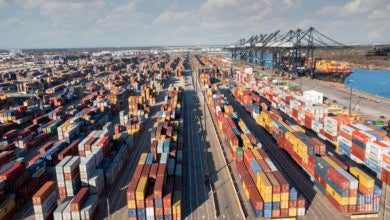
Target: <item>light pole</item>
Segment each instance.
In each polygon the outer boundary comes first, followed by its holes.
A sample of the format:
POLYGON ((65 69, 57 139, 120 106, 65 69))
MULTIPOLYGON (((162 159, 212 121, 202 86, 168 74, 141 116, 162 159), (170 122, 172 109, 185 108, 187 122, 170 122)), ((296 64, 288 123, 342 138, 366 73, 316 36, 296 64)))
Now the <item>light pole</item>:
POLYGON ((350 84, 350 91, 349 106, 349 115, 351 115, 351 111, 352 97, 352 82, 354 82, 354 80, 349 80, 350 84))

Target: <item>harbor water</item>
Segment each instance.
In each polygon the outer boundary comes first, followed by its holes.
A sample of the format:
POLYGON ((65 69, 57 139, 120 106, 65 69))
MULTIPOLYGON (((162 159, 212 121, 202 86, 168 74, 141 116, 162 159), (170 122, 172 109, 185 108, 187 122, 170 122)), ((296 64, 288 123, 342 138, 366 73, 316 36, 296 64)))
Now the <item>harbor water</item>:
POLYGON ((358 90, 366 92, 380 96, 390 98, 390 70, 368 70, 355 68, 353 73, 345 80, 345 83, 349 88, 352 84, 352 88, 358 90))

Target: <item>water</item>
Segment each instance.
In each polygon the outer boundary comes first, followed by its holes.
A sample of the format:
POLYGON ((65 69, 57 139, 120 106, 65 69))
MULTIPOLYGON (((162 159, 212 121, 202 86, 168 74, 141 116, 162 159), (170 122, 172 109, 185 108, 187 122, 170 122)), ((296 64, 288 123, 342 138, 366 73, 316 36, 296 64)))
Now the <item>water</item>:
POLYGON ((349 88, 352 82, 352 84, 352 88, 358 90, 366 92, 384 97, 390 98, 390 70, 367 70, 355 68, 353 73, 345 80, 345 83, 349 88), (354 80, 351 82, 352 81, 349 80, 354 80))

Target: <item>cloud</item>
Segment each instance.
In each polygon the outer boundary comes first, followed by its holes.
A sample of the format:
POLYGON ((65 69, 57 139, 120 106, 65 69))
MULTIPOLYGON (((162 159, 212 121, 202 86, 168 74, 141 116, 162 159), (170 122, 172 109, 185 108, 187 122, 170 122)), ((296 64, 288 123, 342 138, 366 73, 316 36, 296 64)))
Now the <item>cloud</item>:
POLYGON ((5 0, 0 0, 0 9, 4 7, 6 4, 5 0))
POLYGON ((13 25, 19 21, 19 19, 14 17, 6 19, 3 20, 0 20, 0 28, 9 28, 13 26, 13 25))

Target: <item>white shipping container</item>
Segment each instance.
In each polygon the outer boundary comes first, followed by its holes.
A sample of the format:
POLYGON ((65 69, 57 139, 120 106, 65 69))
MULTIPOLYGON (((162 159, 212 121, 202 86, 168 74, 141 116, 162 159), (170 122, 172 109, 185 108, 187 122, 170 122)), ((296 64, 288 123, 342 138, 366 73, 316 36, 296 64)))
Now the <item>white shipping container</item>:
POLYGON ((64 173, 72 173, 80 164, 80 157, 78 156, 72 156, 72 157, 66 164, 63 169, 64 171, 64 173))
POLYGON ((58 192, 57 190, 53 190, 55 191, 51 192, 47 199, 40 205, 35 205, 33 206, 35 215, 36 214, 43 214, 44 216, 48 216, 55 208, 57 204, 56 202, 58 198, 58 192))
POLYGON ((350 147, 352 147, 352 142, 345 138, 341 136, 338 136, 337 138, 338 142, 341 142, 346 145, 350 147))
POLYGON ((160 163, 162 164, 166 164, 167 162, 168 157, 168 153, 162 153, 160 159, 160 163))
POLYGON ((323 128, 323 124, 317 120, 312 120, 312 127, 311 125, 313 132, 314 130, 317 134, 319 131, 319 130, 323 128))
POLYGON ((352 124, 352 125, 360 130, 365 131, 367 131, 372 130, 372 129, 362 124, 352 124))
POLYGON ((80 220, 81 219, 80 212, 78 211, 71 211, 72 220, 80 220))
POLYGON ((67 197, 62 202, 55 210, 53 214, 54 220, 71 220, 71 218, 67 218, 67 216, 62 214, 66 210, 67 206, 69 210, 69 206, 72 199, 71 197, 67 197))
POLYGON ((86 157, 87 158, 82 158, 79 166, 80 170, 80 172, 84 172, 88 174, 92 174, 94 171, 96 166, 95 161, 95 155, 93 154, 91 154, 86 157))
POLYGON ((146 219, 149 220, 153 220, 155 219, 154 212, 154 208, 152 207, 146 207, 146 219))
POLYGON ((342 131, 346 133, 347 134, 352 136, 353 131, 355 131, 355 129, 348 125, 342 124, 344 125, 340 125, 340 131, 342 131))
POLYGON ((71 161, 69 160, 73 157, 71 156, 65 156, 67 157, 63 158, 63 160, 62 160, 56 165, 55 170, 57 174, 63 174, 64 172, 64 167, 68 161, 71 161))

